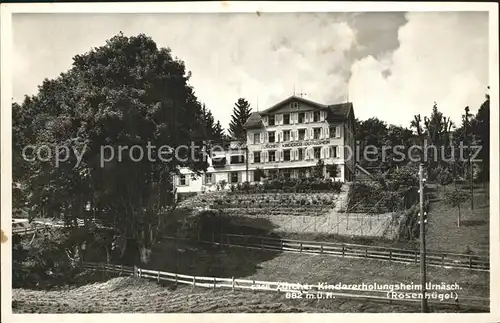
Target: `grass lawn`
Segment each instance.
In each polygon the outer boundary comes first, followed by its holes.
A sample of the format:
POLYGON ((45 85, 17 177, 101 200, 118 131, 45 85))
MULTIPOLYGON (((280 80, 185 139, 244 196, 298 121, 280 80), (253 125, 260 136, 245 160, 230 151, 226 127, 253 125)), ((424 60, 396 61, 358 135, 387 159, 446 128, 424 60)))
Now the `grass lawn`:
MULTIPOLYGON (((429 215, 429 222, 427 234, 427 245, 428 249, 437 250, 444 250, 452 252, 465 252, 469 248, 474 252, 489 255, 489 199, 485 193, 485 189, 482 184, 476 184, 474 191, 474 209, 471 210, 470 200, 464 201, 461 207, 461 224, 459 228, 457 225, 458 209, 446 205, 443 199, 445 191, 450 191, 454 188, 453 184, 443 187, 438 187, 436 194, 436 199, 431 203, 431 207, 429 215)), ((469 185, 459 185, 464 189, 469 190, 469 185)))
POLYGON ((162 313, 283 313, 306 312, 314 313, 329 312, 370 312, 374 313, 393 312, 419 312, 419 306, 394 305, 364 301, 352 301, 344 299, 305 300, 294 300, 286 299, 283 294, 264 292, 257 293, 216 289, 212 290, 182 286, 175 289, 159 286, 155 282, 138 279, 120 277, 104 282, 87 285, 82 287, 57 291, 39 291, 19 289, 13 290, 13 313, 162 313))

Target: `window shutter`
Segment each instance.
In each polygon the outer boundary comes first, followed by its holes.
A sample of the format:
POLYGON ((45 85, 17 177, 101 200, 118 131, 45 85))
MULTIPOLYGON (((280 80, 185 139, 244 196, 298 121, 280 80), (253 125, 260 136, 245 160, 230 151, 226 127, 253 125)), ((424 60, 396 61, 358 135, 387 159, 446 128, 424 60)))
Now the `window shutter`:
POLYGON ((320 134, 320 139, 324 139, 324 132, 325 132, 323 127, 322 129, 321 127, 320 134))
POLYGON ((254 163, 254 156, 253 152, 250 152, 249 155, 249 163, 254 163))
POLYGON ((264 141, 265 143, 269 143, 269 133, 267 132, 265 132, 264 135, 265 136, 264 141))
POLYGON ((262 155, 261 153, 261 158, 262 156, 264 161, 266 164, 269 160, 269 156, 268 151, 264 151, 262 155))
POLYGON ((325 139, 328 139, 329 137, 329 127, 326 127, 325 130, 325 139))
POLYGON ((268 116, 266 116, 268 115, 264 116, 262 120, 265 127, 266 126, 267 128, 268 124, 268 116))
POLYGON ((279 114, 279 125, 283 125, 284 115, 283 114, 279 114))
POLYGON ((321 147, 320 154, 320 158, 323 158, 321 159, 325 158, 325 154, 324 147, 321 147))
POLYGON ((242 181, 242 172, 238 172, 238 183, 241 183, 242 181))
POLYGON ((322 121, 322 123, 325 119, 325 111, 320 111, 320 121, 322 121))
POLYGON ((340 146, 336 146, 336 152, 337 158, 340 158, 340 146))
POLYGON ((336 138, 340 138, 340 126, 336 126, 338 127, 335 127, 336 133, 336 138))
POLYGON ((205 185, 206 183, 206 173, 205 173, 201 176, 202 178, 202 185, 205 185))
POLYGON ((249 143, 250 144, 254 144, 253 139, 253 134, 251 133, 247 133, 247 139, 249 143))
POLYGON ((260 133, 259 138, 260 136, 259 140, 260 138, 260 142, 261 144, 264 143, 264 134, 262 133, 260 133))
POLYGON ((325 150, 325 158, 330 158, 330 147, 326 147, 325 150))
POLYGON ((310 139, 314 139, 314 129, 311 128, 310 131, 310 139))
POLYGON ((282 150, 280 150, 280 161, 284 161, 284 151, 282 150))

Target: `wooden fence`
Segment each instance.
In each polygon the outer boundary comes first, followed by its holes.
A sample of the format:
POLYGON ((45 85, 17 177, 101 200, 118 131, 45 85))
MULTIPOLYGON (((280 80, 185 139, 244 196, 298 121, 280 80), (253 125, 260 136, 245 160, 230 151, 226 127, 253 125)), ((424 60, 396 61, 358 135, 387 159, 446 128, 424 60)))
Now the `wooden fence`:
MULTIPOLYGON (((365 245, 314 241, 306 241, 282 239, 266 237, 232 234, 223 234, 218 236, 214 236, 212 241, 198 241, 204 243, 208 243, 231 247, 239 247, 264 250, 316 254, 356 258, 374 259, 388 261, 420 264, 420 251, 416 250, 365 245)), ((487 257, 471 254, 463 254, 428 250, 426 257, 426 265, 433 266, 481 271, 489 271, 489 260, 487 257)), ((176 237, 163 237, 172 240, 176 237)))
MULTIPOLYGON (((229 278, 194 276, 162 271, 158 271, 120 265, 97 263, 83 263, 85 269, 97 270, 114 274, 119 275, 131 276, 153 280, 158 282, 165 281, 197 287, 215 289, 220 288, 224 288, 233 290, 250 291, 256 292, 261 291, 285 293, 287 298, 304 299, 330 299, 341 298, 354 300, 359 299, 398 304, 408 304, 412 303, 416 305, 420 303, 420 299, 394 297, 391 289, 379 289, 372 285, 373 289, 370 289, 370 285, 349 287, 337 288, 334 286, 326 286, 319 284, 309 284, 237 279, 233 277, 229 278)), ((440 307, 450 307, 472 309, 482 311, 489 311, 489 299, 478 297, 459 297, 456 292, 449 292, 450 298, 446 300, 430 299, 428 301, 431 306, 440 307)), ((434 292, 430 290, 428 292, 430 296, 434 292)), ((416 292, 411 290, 406 293, 416 292)))

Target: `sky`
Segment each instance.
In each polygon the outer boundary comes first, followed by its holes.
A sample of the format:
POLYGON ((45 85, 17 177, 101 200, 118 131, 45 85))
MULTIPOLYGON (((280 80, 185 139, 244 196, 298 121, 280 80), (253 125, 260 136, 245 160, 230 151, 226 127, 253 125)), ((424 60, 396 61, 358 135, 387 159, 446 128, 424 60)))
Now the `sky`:
POLYGON ((100 45, 121 31, 128 37, 143 33, 153 38, 159 47, 170 47, 173 55, 184 61, 192 76, 190 81, 200 102, 204 103, 227 129, 234 104, 241 96, 249 101, 253 110, 263 110, 294 94, 305 93, 305 98, 324 104, 353 102, 356 117, 362 120, 375 117, 392 124, 408 126, 415 114, 429 115, 435 101, 444 114, 458 124, 465 106, 470 106, 471 112, 475 113, 483 101, 488 81, 488 12, 374 12, 370 13, 273 13, 177 14, 13 14, 13 99, 18 102, 27 94, 34 95, 44 78, 54 78, 71 67, 73 57, 100 45))

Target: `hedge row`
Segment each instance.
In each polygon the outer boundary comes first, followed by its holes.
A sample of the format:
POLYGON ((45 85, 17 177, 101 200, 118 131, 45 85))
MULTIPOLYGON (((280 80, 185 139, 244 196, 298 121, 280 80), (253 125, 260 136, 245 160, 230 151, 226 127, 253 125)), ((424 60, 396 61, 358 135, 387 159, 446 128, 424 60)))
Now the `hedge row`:
POLYGON ((308 193, 327 192, 340 193, 342 185, 342 182, 325 179, 303 178, 301 179, 281 179, 265 180, 263 183, 251 184, 247 182, 231 186, 231 192, 260 193, 280 192, 289 193, 308 193))

